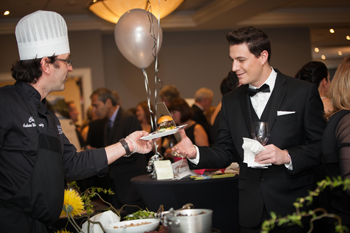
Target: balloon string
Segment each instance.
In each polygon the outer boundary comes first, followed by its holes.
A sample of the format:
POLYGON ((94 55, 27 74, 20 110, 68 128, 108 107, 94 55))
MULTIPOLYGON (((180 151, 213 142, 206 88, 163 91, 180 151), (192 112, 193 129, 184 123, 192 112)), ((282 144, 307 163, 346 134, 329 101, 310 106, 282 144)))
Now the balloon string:
MULTIPOLYGON (((156 112, 157 114, 157 82, 158 80, 161 81, 157 76, 158 70, 158 57, 157 52, 159 48, 159 41, 160 35, 159 37, 160 29, 160 18, 161 0, 159 0, 158 20, 158 30, 156 42, 155 53, 155 92, 154 90, 155 96, 155 114, 156 112)), ((155 122, 157 122, 157 118, 156 114, 154 116, 155 122)))
MULTIPOLYGON (((149 89, 147 74, 145 70, 146 69, 142 69, 143 72, 145 77, 145 83, 147 95, 148 105, 151 115, 150 113, 152 131, 156 131, 157 115, 156 117, 157 109, 157 91, 161 89, 163 86, 163 82, 157 77, 158 69, 158 55, 157 50, 158 52, 160 43, 159 41, 160 36, 159 34, 161 30, 160 29, 160 0, 159 1, 158 22, 157 39, 155 35, 155 30, 153 21, 153 17, 147 17, 149 18, 150 26, 150 34, 153 39, 154 43, 152 50, 155 53, 151 53, 155 59, 155 97, 154 101, 155 101, 154 107, 155 105, 154 114, 152 111, 150 106, 150 102, 151 92, 149 89), (161 86, 158 90, 157 87, 158 82, 161 82, 161 86), (153 115, 153 120, 152 117, 152 113, 153 115)), ((158 151, 158 149, 159 145, 155 142, 154 141, 155 153, 155 159, 162 159, 163 157, 158 151)), ((152 10, 150 1, 149 0, 147 1, 148 5, 148 10, 152 15, 152 10)))
MULTIPOLYGON (((155 25, 153 21, 153 17, 148 17, 150 24, 150 34, 153 39, 154 43, 152 50, 153 52, 152 54, 155 59, 155 90, 154 107, 155 105, 154 114, 154 121, 156 125, 157 119, 157 98, 158 90, 160 90, 163 86, 163 82, 157 77, 158 69, 158 53, 157 51, 159 50, 160 42, 159 40, 160 36, 159 34, 161 30, 160 29, 160 9, 161 0, 159 0, 158 22, 157 38, 155 32, 155 25), (157 89, 157 85, 159 81, 161 83, 161 87, 157 89)), ((152 9, 150 1, 148 0, 147 3, 147 9, 152 15, 152 9)))
POLYGON ((145 86, 147 98, 148 107, 150 112, 150 118, 152 131, 155 131, 156 130, 154 124, 153 119, 152 115, 153 117, 154 114, 151 107, 151 89, 150 91, 149 86, 148 77, 145 69, 142 69, 144 76, 145 86))

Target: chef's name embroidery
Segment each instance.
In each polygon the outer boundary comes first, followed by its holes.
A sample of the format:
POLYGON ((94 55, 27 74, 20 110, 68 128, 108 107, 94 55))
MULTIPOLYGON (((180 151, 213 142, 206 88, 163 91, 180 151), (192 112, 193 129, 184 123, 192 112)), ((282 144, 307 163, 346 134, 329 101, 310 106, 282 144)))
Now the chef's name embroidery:
POLYGON ((61 125, 57 125, 58 133, 59 134, 63 134, 61 125))
MULTIPOLYGON (((29 128, 36 127, 35 121, 33 117, 31 115, 28 120, 29 123, 23 123, 23 128, 29 128)), ((43 128, 44 126, 44 124, 43 123, 39 123, 39 124, 38 126, 43 128)))

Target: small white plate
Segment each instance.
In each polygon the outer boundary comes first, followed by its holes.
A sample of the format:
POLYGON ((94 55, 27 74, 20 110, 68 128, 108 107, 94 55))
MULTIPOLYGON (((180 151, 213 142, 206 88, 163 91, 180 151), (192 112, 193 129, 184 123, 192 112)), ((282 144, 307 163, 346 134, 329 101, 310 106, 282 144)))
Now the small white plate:
POLYGON ((126 221, 110 224, 103 226, 106 232, 107 233, 139 233, 148 231, 152 231, 156 230, 159 224, 159 219, 137 219, 139 220, 134 220, 126 221), (137 226, 132 226, 123 228, 123 226, 132 224, 143 223, 147 222, 151 222, 151 223, 143 225, 137 226), (119 228, 113 228, 117 226, 119 228))
POLYGON ((149 140, 162 137, 174 134, 180 130, 180 129, 184 128, 187 124, 183 125, 174 127, 176 128, 174 129, 165 131, 160 133, 156 132, 154 132, 150 134, 147 136, 142 137, 139 139, 145 140, 149 140))

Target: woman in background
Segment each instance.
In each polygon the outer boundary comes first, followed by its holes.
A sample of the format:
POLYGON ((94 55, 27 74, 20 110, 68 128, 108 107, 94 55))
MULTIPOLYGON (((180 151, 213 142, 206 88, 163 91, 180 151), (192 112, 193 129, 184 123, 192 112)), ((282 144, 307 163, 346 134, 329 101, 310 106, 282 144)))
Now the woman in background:
MULTIPOLYGON (((174 98, 170 103, 168 107, 170 113, 174 121, 178 126, 186 124, 185 128, 186 135, 191 139, 192 143, 198 146, 209 146, 208 136, 205 131, 203 127, 195 121, 191 120, 192 116, 192 110, 184 99, 180 98, 174 98)), ((170 148, 165 151, 164 155, 166 159, 173 159, 172 152, 170 148)))
MULTIPOLYGON (((333 108, 333 110, 325 115, 328 120, 328 123, 323 135, 323 154, 322 161, 325 167, 328 176, 332 178, 340 176, 344 179, 350 179, 350 56, 346 56, 339 66, 331 83, 329 91, 327 95, 333 108)), ((331 208, 330 212, 339 215, 342 219, 342 224, 350 228, 350 189, 343 190, 343 187, 339 187, 331 189, 331 208)), ((328 232, 335 232, 334 220, 330 218, 328 232)))
POLYGON ((304 65, 298 72, 295 77, 296 78, 302 80, 307 81, 314 84, 318 87, 318 90, 324 106, 324 110, 326 114, 330 112, 331 112, 332 108, 329 100, 326 96, 326 94, 329 88, 331 82, 330 81, 330 76, 327 68, 325 64, 319 61, 311 61, 304 65))
MULTIPOLYGON (((151 117, 150 119, 151 114, 148 107, 148 102, 146 101, 139 103, 136 108, 135 114, 142 127, 143 130, 149 133, 150 133, 154 130, 152 130, 151 121, 151 117)), ((147 166, 149 160, 155 153, 155 147, 153 147, 152 151, 148 153, 145 155, 147 159, 146 160, 146 165, 144 166, 147 166)), ((160 152, 161 148, 160 149, 161 141, 160 139, 159 141, 155 142, 158 146, 156 151, 160 152)), ((152 104, 151 107, 151 109, 154 113, 154 108, 152 104)))
MULTIPOLYGON (((136 108, 136 114, 137 118, 141 125, 143 130, 148 132, 149 133, 152 131, 150 115, 150 111, 149 110, 147 101, 146 101, 139 103, 136 108)), ((151 104, 151 109, 153 112, 153 107, 151 104)))

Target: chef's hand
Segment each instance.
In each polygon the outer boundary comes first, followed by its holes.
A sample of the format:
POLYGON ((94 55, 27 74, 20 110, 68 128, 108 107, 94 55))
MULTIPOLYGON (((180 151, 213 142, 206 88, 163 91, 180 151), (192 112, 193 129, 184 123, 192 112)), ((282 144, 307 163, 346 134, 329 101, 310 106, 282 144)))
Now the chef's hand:
POLYGON ((197 156, 197 151, 190 139, 189 139, 185 133, 184 129, 180 129, 182 130, 179 130, 182 140, 172 148, 173 151, 181 155, 190 159, 195 159, 197 156))
POLYGON ((145 131, 136 131, 127 136, 126 139, 125 139, 128 144, 129 148, 132 153, 137 153, 144 154, 149 153, 152 149, 152 140, 148 140, 148 141, 140 139, 141 137, 149 135, 149 133, 145 131))
POLYGON ((261 152, 255 156, 255 162, 262 164, 271 163, 276 165, 289 164, 290 160, 290 158, 288 155, 288 151, 279 149, 279 148, 272 144, 268 144, 270 145, 265 146, 265 150, 261 152))

